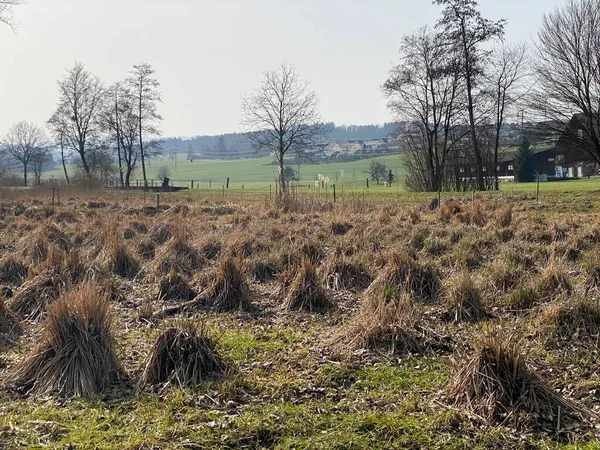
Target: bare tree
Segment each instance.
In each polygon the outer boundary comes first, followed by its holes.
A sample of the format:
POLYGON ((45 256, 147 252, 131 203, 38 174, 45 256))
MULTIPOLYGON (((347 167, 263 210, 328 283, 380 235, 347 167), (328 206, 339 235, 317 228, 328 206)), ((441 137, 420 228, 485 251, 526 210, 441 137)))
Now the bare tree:
POLYGON ((128 83, 136 98, 138 126, 138 131, 139 149, 142 167, 144 186, 147 186, 146 160, 160 151, 160 144, 154 137, 161 135, 156 123, 163 120, 157 110, 157 104, 161 102, 161 96, 159 90, 160 84, 157 79, 153 76, 155 72, 151 65, 145 63, 133 66, 128 83), (143 141, 145 136, 150 138, 150 142, 143 141))
POLYGON ((109 135, 109 139, 116 144, 117 152, 119 176, 122 187, 131 187, 131 177, 136 168, 138 159, 140 154, 139 147, 139 128, 138 105, 135 93, 131 91, 130 85, 123 83, 117 83, 109 89, 109 94, 110 100, 107 105, 104 115, 104 125, 109 135))
POLYGON ((47 145, 47 139, 45 133, 40 127, 25 121, 21 121, 11 127, 3 139, 2 143, 8 157, 21 164, 23 168, 24 184, 26 187, 28 184, 28 173, 29 165, 33 158, 41 152, 41 148, 47 145))
POLYGON ((441 19, 437 22, 436 26, 441 32, 448 45, 456 48, 460 52, 461 58, 460 70, 465 83, 466 97, 466 106, 472 147, 476 165, 476 184, 478 190, 485 190, 484 171, 484 160, 477 139, 477 131, 476 92, 479 81, 484 73, 483 66, 488 53, 484 50, 483 45, 490 40, 504 37, 505 20, 493 21, 484 18, 478 9, 478 3, 474 0, 434 0, 434 4, 445 6, 441 19))
POLYGON ((501 144, 501 131, 508 113, 509 115, 528 92, 524 82, 528 76, 528 50, 525 44, 511 46, 507 45, 502 45, 495 50, 491 59, 491 70, 488 76, 490 87, 490 92, 493 96, 495 133, 493 151, 493 175, 494 189, 499 190, 498 168, 501 144))
POLYGON ((600 164, 600 131, 599 127, 600 109, 600 33, 600 3, 596 0, 568 0, 565 6, 545 15, 538 35, 537 56, 535 64, 535 85, 532 96, 532 106, 549 131, 564 136, 574 149, 581 150, 591 159, 600 164))
POLYGON ((244 97, 242 101, 242 109, 243 113, 242 126, 247 137, 257 150, 265 150, 274 154, 279 166, 279 191, 282 196, 286 193, 286 182, 284 168, 284 158, 290 150, 299 154, 307 148, 313 145, 330 130, 329 126, 322 123, 318 110, 318 98, 316 93, 311 90, 308 82, 300 80, 294 66, 283 61, 278 69, 265 72, 262 83, 252 95, 244 97))
POLYGON ((416 131, 402 136, 402 149, 408 170, 406 182, 408 187, 413 190, 437 192, 443 188, 447 157, 452 147, 451 131, 454 118, 457 112, 458 96, 461 90, 456 52, 449 52, 440 40, 440 36, 424 28, 414 34, 404 37, 401 48, 401 63, 393 69, 383 87, 384 94, 390 99, 388 105, 398 120, 412 122, 416 131))
POLYGON ((14 29, 15 23, 13 14, 13 10, 14 6, 22 5, 25 2, 22 0, 0 0, 0 22, 5 24, 9 26, 14 29))
POLYGON ((33 172, 36 185, 41 185, 41 178, 44 172, 46 171, 53 160, 50 148, 46 146, 42 146, 37 148, 32 157, 30 162, 31 168, 33 172))
POLYGON ((86 70, 84 64, 77 62, 73 68, 68 70, 63 79, 58 82, 59 90, 59 100, 56 110, 47 123, 56 135, 62 136, 63 142, 77 154, 82 169, 86 177, 91 177, 92 171, 88 159, 88 155, 92 154, 101 134, 101 113, 104 107, 105 95, 105 90, 100 79, 86 70))

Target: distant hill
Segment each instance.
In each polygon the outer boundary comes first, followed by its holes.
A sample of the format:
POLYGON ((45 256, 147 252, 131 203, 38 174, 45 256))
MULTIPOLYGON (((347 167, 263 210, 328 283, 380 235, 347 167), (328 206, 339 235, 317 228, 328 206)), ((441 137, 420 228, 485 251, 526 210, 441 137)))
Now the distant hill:
MULTIPOLYGON (((188 159, 233 159, 263 157, 268 155, 264 152, 258 153, 241 132, 211 136, 199 136, 187 139, 177 138, 164 138, 162 147, 164 154, 182 153, 187 155, 188 159)), ((353 140, 366 140, 382 138, 395 131, 396 125, 392 123, 388 123, 381 125, 347 125, 337 126, 331 122, 332 132, 324 138, 324 142, 346 141, 353 140)))

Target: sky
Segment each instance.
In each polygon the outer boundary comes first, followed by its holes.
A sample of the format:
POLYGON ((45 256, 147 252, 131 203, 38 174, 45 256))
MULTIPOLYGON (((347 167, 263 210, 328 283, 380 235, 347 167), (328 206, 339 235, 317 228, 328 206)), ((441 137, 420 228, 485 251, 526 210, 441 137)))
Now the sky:
MULTIPOLYGON (((125 78, 133 65, 144 61, 152 65, 160 82, 163 102, 158 109, 164 119, 161 126, 163 136, 189 136, 238 132, 241 117, 240 104, 242 96, 250 93, 260 84, 264 71, 275 68, 284 60, 295 65, 301 78, 309 81, 320 98, 320 111, 323 119, 338 124, 380 124, 393 121, 380 88, 397 59, 401 37, 426 25, 433 26, 442 9, 425 0, 27 0, 26 4, 15 8, 16 32, 0 23, 0 135, 14 123, 23 119, 43 126, 55 108, 58 94, 56 82, 75 61, 80 61, 108 85, 125 78)), ((506 42, 533 42, 544 14, 564 4, 564 0, 479 0, 482 13, 489 19, 507 19, 506 42)))

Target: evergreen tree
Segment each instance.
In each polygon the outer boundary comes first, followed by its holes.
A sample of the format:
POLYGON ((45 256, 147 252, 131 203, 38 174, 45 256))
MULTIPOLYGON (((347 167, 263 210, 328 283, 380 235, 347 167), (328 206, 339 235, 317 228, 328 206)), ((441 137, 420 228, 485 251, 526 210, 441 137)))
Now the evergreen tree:
POLYGON ((534 155, 533 151, 531 150, 529 140, 525 137, 523 137, 515 158, 514 167, 515 182, 532 182, 535 178, 534 155))

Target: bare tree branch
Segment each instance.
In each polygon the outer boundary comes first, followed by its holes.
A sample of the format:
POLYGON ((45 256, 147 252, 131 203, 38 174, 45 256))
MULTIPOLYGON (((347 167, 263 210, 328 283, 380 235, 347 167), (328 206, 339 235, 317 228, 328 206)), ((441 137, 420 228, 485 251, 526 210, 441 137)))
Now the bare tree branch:
POLYGON ((11 27, 14 31, 16 24, 14 18, 13 10, 14 6, 18 6, 24 4, 24 0, 0 0, 0 22, 5 24, 11 27))

